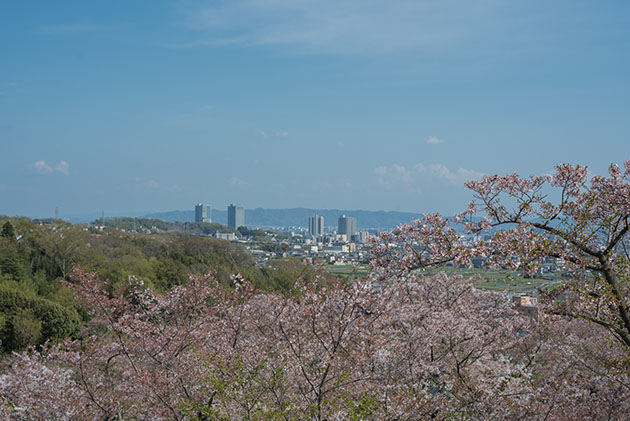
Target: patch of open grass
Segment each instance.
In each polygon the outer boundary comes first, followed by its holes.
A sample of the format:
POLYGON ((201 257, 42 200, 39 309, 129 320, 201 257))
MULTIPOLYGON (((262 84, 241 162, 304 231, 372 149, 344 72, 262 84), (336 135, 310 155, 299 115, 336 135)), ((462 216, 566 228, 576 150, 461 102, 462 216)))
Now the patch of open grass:
MULTIPOLYGON (((503 270, 493 270, 478 268, 434 267, 436 268, 426 268, 421 271, 424 275, 429 276, 442 272, 450 274, 459 274, 466 277, 472 276, 476 276, 475 285, 477 288, 486 290, 505 291, 516 294, 531 292, 539 288, 543 288, 550 287, 562 279, 557 276, 551 276, 527 278, 519 274, 503 270)), ((362 278, 368 275, 369 269, 369 265, 349 265, 325 265, 324 269, 331 274, 337 276, 345 278, 362 278)))

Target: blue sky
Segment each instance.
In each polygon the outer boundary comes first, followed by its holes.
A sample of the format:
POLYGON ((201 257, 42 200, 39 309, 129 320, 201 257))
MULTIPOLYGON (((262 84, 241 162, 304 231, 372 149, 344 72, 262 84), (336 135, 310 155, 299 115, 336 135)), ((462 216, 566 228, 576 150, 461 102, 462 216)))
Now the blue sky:
POLYGON ((231 201, 249 208, 308 207, 450 213, 463 208, 472 196, 463 186, 464 180, 495 173, 541 174, 564 162, 586 164, 595 173, 603 173, 610 163, 630 159, 630 3, 622 1, 509 1, 341 0, 115 1, 5 1, 0 8, 0 215, 53 216, 57 206, 61 215, 135 213, 191 208, 201 201, 223 210, 231 201))

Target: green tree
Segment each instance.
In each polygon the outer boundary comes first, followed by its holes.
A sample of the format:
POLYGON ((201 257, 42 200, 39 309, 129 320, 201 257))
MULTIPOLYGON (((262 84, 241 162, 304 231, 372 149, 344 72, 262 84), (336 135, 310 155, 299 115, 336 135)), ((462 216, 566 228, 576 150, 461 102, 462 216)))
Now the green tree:
POLYGON ((16 289, 4 283, 0 288, 0 312, 7 319, 4 327, 0 332, 0 338, 5 351, 12 351, 21 349, 29 345, 37 345, 48 339, 54 342, 60 341, 76 332, 81 324, 81 319, 76 311, 46 299, 16 289))
POLYGON ((34 315, 32 310, 28 309, 23 309, 11 316, 5 326, 6 335, 2 335, 6 338, 7 343, 3 343, 3 347, 16 351, 22 350, 31 345, 36 345, 40 343, 42 338, 42 322, 34 315))
POLYGON ((11 276, 15 280, 21 280, 24 275, 23 265, 14 240, 8 240, 0 237, 0 272, 11 276))
POLYGON ((186 268, 183 264, 173 259, 165 258, 155 262, 154 270, 156 274, 156 286, 160 287, 163 290, 167 290, 176 285, 180 285, 186 282, 188 276, 186 268))
POLYGON ((15 240, 16 237, 15 230, 12 223, 10 221, 6 221, 3 225, 0 235, 8 239, 15 240))
POLYGON ((77 257, 82 246, 86 244, 85 234, 81 229, 74 227, 69 227, 58 230, 44 230, 40 233, 39 240, 41 251, 54 262, 58 270, 58 274, 65 278, 69 274, 72 264, 77 257))

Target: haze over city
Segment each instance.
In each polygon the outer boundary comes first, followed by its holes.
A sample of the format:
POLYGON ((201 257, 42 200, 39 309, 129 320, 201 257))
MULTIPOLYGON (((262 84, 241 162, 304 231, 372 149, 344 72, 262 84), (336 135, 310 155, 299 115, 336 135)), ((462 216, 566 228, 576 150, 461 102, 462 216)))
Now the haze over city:
POLYGON ((50 217, 58 207, 62 217, 80 214, 136 214, 191 208, 200 201, 222 210, 231 202, 250 208, 316 208, 456 212, 472 197, 462 183, 485 174, 516 172, 524 175, 549 173, 557 163, 587 164, 593 173, 604 173, 609 164, 626 158, 629 138, 630 6, 627 2, 555 1, 440 1, 230 1, 5 2, 0 9, 0 214, 50 217))

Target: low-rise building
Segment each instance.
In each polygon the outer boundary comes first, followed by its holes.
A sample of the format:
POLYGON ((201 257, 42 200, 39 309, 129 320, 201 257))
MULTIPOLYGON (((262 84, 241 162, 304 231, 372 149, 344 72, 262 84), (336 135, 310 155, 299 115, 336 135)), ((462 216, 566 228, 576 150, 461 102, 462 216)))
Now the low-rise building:
POLYGON ((532 296, 523 295, 521 296, 516 296, 512 297, 512 302, 516 310, 520 313, 529 316, 535 320, 538 321, 541 313, 538 304, 537 298, 532 296))
POLYGON ((233 233, 224 233, 216 232, 215 234, 215 238, 231 241, 233 241, 236 239, 236 235, 233 233))

